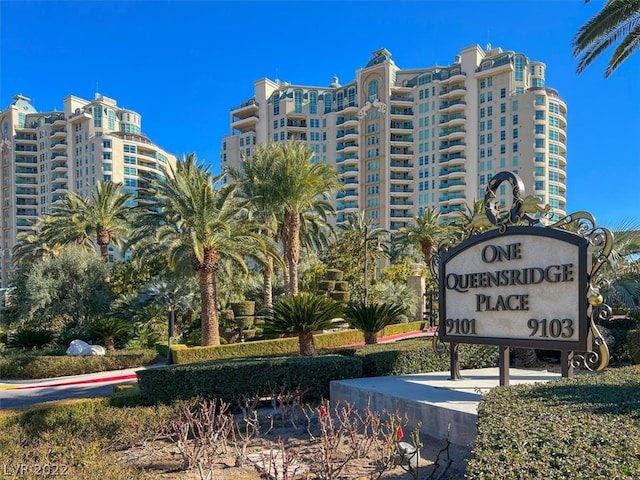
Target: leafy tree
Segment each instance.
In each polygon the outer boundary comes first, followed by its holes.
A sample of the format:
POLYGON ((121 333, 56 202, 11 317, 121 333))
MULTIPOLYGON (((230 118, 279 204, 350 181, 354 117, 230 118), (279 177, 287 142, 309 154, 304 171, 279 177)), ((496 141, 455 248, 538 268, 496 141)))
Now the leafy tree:
POLYGON ((309 293, 301 293, 278 298, 265 318, 265 331, 281 334, 294 334, 298 336, 301 356, 316 356, 317 354, 313 337, 314 332, 334 327, 332 320, 339 317, 342 313, 342 306, 334 301, 323 296, 309 293))
POLYGON ((12 302, 7 316, 15 321, 20 321, 32 327, 41 327, 52 328, 58 324, 73 319, 80 325, 85 325, 89 319, 104 314, 108 311, 112 296, 109 286, 105 280, 109 274, 108 268, 94 252, 84 252, 80 248, 71 246, 63 250, 59 256, 48 258, 40 262, 19 265, 13 277, 11 286, 15 288, 12 302))
POLYGON ((302 219, 303 214, 313 211, 322 218, 326 217, 327 212, 333 213, 333 208, 329 202, 329 194, 340 187, 335 169, 320 163, 313 164, 311 160, 314 153, 303 142, 287 142, 279 145, 281 154, 273 166, 275 170, 273 178, 277 186, 277 199, 283 207, 283 225, 281 231, 281 240, 284 250, 284 258, 286 266, 285 285, 285 293, 295 295, 298 291, 298 265, 300 258, 302 219))
MULTIPOLYGON (((626 59, 640 47, 640 0, 607 0, 602 9, 579 29, 573 40, 573 55, 579 59, 577 72, 581 73, 597 58, 606 50, 613 45, 617 44, 605 70, 605 77, 609 77, 626 59)), ((586 4, 590 0, 585 0, 586 4)))
POLYGON ((74 242, 85 247, 94 243, 98 246, 104 263, 109 263, 109 255, 108 248, 111 243, 118 248, 122 248, 123 242, 130 230, 131 217, 133 208, 129 204, 132 195, 122 193, 122 185, 108 181, 97 183, 96 188, 87 200, 70 191, 62 204, 52 208, 51 214, 46 217, 42 231, 42 235, 48 244, 69 244, 74 242))
MULTIPOLYGON (((251 223, 242 218, 242 204, 234 194, 234 186, 219 187, 223 175, 211 176, 208 166, 198 165, 195 154, 190 154, 177 163, 176 169, 171 171, 164 182, 154 182, 148 193, 147 210, 139 216, 139 225, 136 232, 136 239, 152 235, 156 241, 155 245, 147 242, 146 247, 156 250, 164 249, 168 265, 173 268, 188 261, 198 274, 201 304, 202 345, 220 345, 219 327, 217 277, 221 258, 225 257, 234 262, 237 268, 246 272, 245 255, 250 254, 257 256, 266 249, 266 245, 252 227, 251 223)), ((136 247, 140 254, 144 254, 144 248, 136 247)))
POLYGON ((378 304, 356 303, 347 306, 344 313, 345 318, 351 326, 363 332, 365 339, 365 344, 373 344, 377 343, 377 333, 386 326, 397 322, 399 316, 403 314, 403 308, 398 305, 387 303, 378 304))
POLYGON ((150 258, 146 258, 143 260, 139 257, 134 257, 128 260, 114 262, 109 277, 109 282, 114 295, 137 293, 142 285, 146 284, 154 277, 160 274, 164 267, 162 259, 157 256, 150 258))

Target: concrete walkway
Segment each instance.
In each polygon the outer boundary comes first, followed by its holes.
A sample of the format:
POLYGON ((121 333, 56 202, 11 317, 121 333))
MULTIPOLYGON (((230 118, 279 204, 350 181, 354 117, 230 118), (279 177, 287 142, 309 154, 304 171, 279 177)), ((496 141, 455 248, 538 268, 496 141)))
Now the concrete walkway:
MULTIPOLYGON (((374 411, 397 411, 402 414, 407 414, 409 423, 406 430, 414 429, 418 422, 422 422, 421 432, 434 438, 443 439, 448 438, 454 444, 467 447, 472 444, 476 436, 477 410, 482 394, 499 385, 499 368, 461 370, 463 380, 451 381, 449 372, 442 372, 396 376, 378 377, 333 381, 330 387, 330 397, 332 402, 343 401, 354 404, 357 409, 362 409, 368 405, 374 411)), ((560 374, 538 371, 510 368, 510 385, 550 381, 560 378, 560 374)))

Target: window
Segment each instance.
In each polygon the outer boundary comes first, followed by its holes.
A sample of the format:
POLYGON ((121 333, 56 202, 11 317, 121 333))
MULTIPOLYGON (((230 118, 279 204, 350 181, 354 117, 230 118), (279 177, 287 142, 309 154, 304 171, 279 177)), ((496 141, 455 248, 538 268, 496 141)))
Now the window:
POLYGON ((492 157, 493 153, 493 150, 491 146, 490 146, 488 147, 487 148, 487 157, 492 157))
POLYGON ((279 93, 275 93, 273 97, 273 115, 276 116, 280 114, 280 100, 279 93))
POLYGON ((492 106, 488 106, 490 107, 487 107, 487 116, 492 116, 492 106))
POLYGON ((367 96, 369 101, 372 102, 378 99, 379 98, 378 89, 379 83, 378 85, 378 80, 374 79, 369 82, 367 92, 368 90, 368 94, 367 96))
POLYGON ((544 191, 545 189, 545 182, 543 181, 535 181, 534 185, 534 189, 540 191, 544 191))
POLYGON ((485 93, 480 93, 480 103, 485 103, 485 93))
POLYGON ((485 123, 486 122, 482 121, 480 123, 480 131, 484 131, 485 129, 485 123))
POLYGON ((136 158, 132 156, 124 156, 124 163, 130 165, 136 165, 137 163, 136 158))
POLYGON ((500 116, 500 127, 505 127, 506 125, 506 117, 502 116, 501 118, 500 116))
POLYGON ((280 127, 284 127, 285 123, 285 119, 283 118, 281 118, 280 121, 280 127))
POLYGON ((500 168, 502 169, 506 168, 506 159, 503 157, 501 157, 500 160, 500 168))
POLYGON ((518 156, 513 156, 512 160, 512 164, 514 167, 518 166, 518 161, 519 163, 518 156))
POLYGON ((549 133, 549 138, 550 140, 559 141, 559 135, 558 131, 554 130, 550 130, 549 133))
POLYGON ((512 123, 513 125, 517 125, 518 123, 518 114, 514 114, 512 118, 512 123))
POLYGON ((103 148, 112 148, 111 145, 111 141, 109 140, 104 140, 103 143, 103 148))
POLYGON ((505 144, 501 144, 500 147, 500 154, 505 154, 506 152, 506 146, 505 144))
POLYGON ((302 92, 298 90, 294 92, 294 112, 297 113, 302 113, 302 92))
POLYGON ((541 177, 545 175, 545 171, 544 167, 535 167, 534 170, 534 176, 539 177, 541 177))
POLYGON ((485 118, 485 109, 484 107, 480 109, 480 118, 485 118))
POLYGON ((239 140, 239 146, 242 147, 244 146, 244 138, 241 137, 239 140))
POLYGON ((111 130, 115 130, 115 113, 114 111, 109 109, 107 112, 108 124, 108 128, 111 130))
POLYGON ((558 145, 553 144, 549 144, 549 153, 554 154, 560 154, 559 147, 558 145))
POLYGON ((506 88, 501 88, 500 91, 500 98, 505 98, 506 96, 506 88))
POLYGON ((492 77, 488 77, 487 80, 487 86, 490 87, 493 85, 493 79, 492 77))
POLYGON ((99 106, 97 106, 93 108, 93 113, 94 127, 99 128, 103 127, 102 126, 102 108, 99 106))
POLYGON ((534 161, 537 162, 544 162, 544 154, 539 152, 538 152, 534 154, 534 161))
POLYGON ((543 139, 535 139, 535 143, 534 144, 535 148, 544 148, 545 146, 545 140, 543 139))
POLYGON ((488 133, 487 136, 487 143, 492 143, 493 139, 492 137, 492 133, 488 133))
POLYGON ((505 113, 506 111, 506 102, 505 104, 504 102, 500 104, 500 113, 505 113))
POLYGON ((480 134, 479 141, 480 145, 484 145, 485 143, 485 136, 483 133, 481 136, 480 134))
POLYGON ((514 100, 512 103, 512 111, 518 111, 519 105, 518 100, 514 100))
POLYGON ((518 143, 516 142, 515 141, 512 145, 512 152, 518 152, 518 143))
POLYGON ((480 88, 483 89, 486 87, 486 81, 487 80, 483 79, 481 80, 480 81, 480 88))
POLYGON ((500 133, 500 140, 502 141, 506 140, 506 132, 505 130, 501 130, 500 133))
POLYGON ((355 88, 350 88, 348 91, 348 106, 355 106, 355 95, 356 91, 355 88))
POLYGON ((535 125, 535 134, 543 134, 545 133, 545 129, 544 125, 535 125))
POLYGON ((325 93, 324 96, 324 113, 330 113, 332 110, 332 94, 330 93, 325 93))
POLYGON ((536 95, 534 99, 534 105, 545 105, 545 97, 541 95, 536 95))
POLYGON ((487 101, 489 102, 493 100, 493 98, 492 91, 488 91, 490 92, 487 92, 487 101))
POLYGON ((524 62, 522 56, 519 55, 515 57, 515 81, 523 81, 523 66, 524 62))
POLYGON ((104 152, 103 155, 103 159, 105 160, 109 160, 113 157, 111 157, 111 153, 109 152, 104 152))
POLYGON ((494 120, 491 119, 487 120, 487 128, 490 130, 492 130, 493 126, 493 121, 494 120))
POLYGON ((545 112, 542 110, 536 110, 535 113, 535 119, 538 120, 544 120, 545 116, 545 112))
POLYGON ((339 112, 340 111, 344 108, 344 92, 338 92, 336 96, 336 108, 339 112))
POLYGON ((548 119, 548 122, 550 126, 559 127, 559 121, 558 117, 552 116, 551 115, 548 119))
POLYGON ((549 111, 552 113, 559 113, 559 105, 556 103, 550 102, 549 105, 549 111))
POLYGON ((273 128, 276 129, 278 128, 278 122, 279 121, 275 120, 273 122, 273 128))
POLYGON ((137 175, 137 169, 132 167, 124 167, 124 174, 127 175, 133 175, 133 176, 137 175))
POLYGON ((517 139, 518 137, 518 128, 514 128, 512 132, 512 137, 513 139, 517 139))
POLYGON ((316 114, 317 112, 317 93, 315 92, 310 92, 309 95, 309 113, 312 114, 316 114))
POLYGON ((559 176, 558 172, 556 172, 550 171, 548 177, 548 178, 550 181, 559 182, 559 176))

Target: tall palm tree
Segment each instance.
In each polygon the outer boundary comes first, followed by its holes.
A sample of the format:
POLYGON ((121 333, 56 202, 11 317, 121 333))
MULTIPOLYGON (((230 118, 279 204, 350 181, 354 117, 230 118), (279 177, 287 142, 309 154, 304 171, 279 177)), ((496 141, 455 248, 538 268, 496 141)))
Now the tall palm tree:
MULTIPOLYGON (((254 150, 253 155, 249 157, 243 154, 239 169, 227 168, 225 172, 233 180, 237 182, 237 194, 247 200, 247 206, 249 213, 257 225, 258 232, 267 239, 268 244, 273 243, 278 226, 283 215, 283 208, 277 197, 277 184, 274 177, 275 171, 273 164, 282 153, 277 144, 271 142, 267 144, 260 144, 254 150)), ((274 257, 279 260, 279 256, 273 248, 265 257, 261 263, 263 279, 263 299, 265 307, 271 307, 273 300, 274 257)))
POLYGON ((72 192, 68 192, 67 196, 62 205, 54 207, 50 215, 46 217, 42 233, 45 239, 51 244, 59 243, 66 244, 73 242, 86 246, 92 243, 98 246, 102 258, 107 264, 109 260, 108 246, 112 244, 119 248, 130 230, 131 220, 133 209, 128 203, 132 195, 122 193, 122 185, 108 181, 97 183, 96 188, 88 199, 83 198, 72 192))
POLYGON ((260 236, 253 231, 249 222, 241 222, 242 202, 235 196, 233 186, 218 187, 223 175, 211 176, 208 166, 198 165, 195 154, 189 154, 167 175, 166 181, 156 181, 149 190, 146 211, 139 216, 140 225, 137 230, 137 238, 154 234, 158 244, 166 248, 166 258, 172 268, 188 259, 198 273, 201 303, 202 345, 220 345, 216 274, 222 256, 234 261, 239 268, 247 270, 244 255, 249 254, 259 255, 266 247, 260 236))
MULTIPOLYGON (((579 29, 573 40, 573 56, 579 58, 577 72, 581 73, 610 46, 617 44, 605 70, 605 77, 609 77, 626 59, 640 47, 640 0, 607 0, 601 10, 579 29)), ((590 0, 585 0, 586 4, 590 0)))
POLYGON ((413 217, 414 222, 408 226, 401 228, 396 238, 401 244, 418 246, 424 258, 426 265, 430 264, 431 258, 435 248, 440 241, 447 237, 448 233, 448 229, 440 223, 440 215, 436 208, 425 208, 422 213, 413 217))
POLYGON ((283 224, 281 232, 281 240, 284 250, 284 256, 287 272, 285 276, 285 293, 295 295, 298 291, 298 276, 297 267, 300 259, 301 239, 301 227, 303 214, 311 210, 327 212, 334 212, 333 208, 328 200, 331 192, 339 188, 336 170, 322 163, 311 164, 313 153, 303 142, 287 142, 279 145, 282 153, 274 163, 274 178, 278 187, 277 192, 277 197, 283 208, 283 224))

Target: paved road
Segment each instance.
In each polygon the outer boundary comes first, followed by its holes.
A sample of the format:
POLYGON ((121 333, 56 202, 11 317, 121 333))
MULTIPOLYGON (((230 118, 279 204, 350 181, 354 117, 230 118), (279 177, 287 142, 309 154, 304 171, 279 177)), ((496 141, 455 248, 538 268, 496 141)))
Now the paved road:
POLYGON ((79 398, 111 395, 115 384, 135 382, 136 378, 135 372, 141 369, 162 367, 162 365, 155 366, 72 376, 38 380, 22 381, 16 381, 0 380, 0 410, 22 407, 45 402, 70 398, 79 398))

